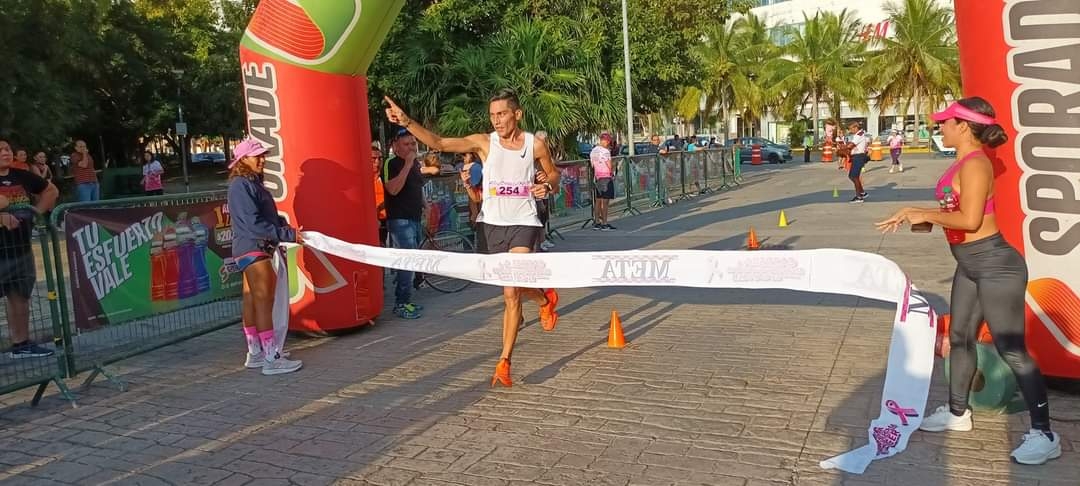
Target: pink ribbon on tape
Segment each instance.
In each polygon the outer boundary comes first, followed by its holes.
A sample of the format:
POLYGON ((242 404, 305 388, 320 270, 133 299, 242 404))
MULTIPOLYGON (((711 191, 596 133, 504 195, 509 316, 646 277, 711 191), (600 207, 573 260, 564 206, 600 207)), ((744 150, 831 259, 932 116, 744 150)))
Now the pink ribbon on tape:
POLYGON ((917 417, 919 416, 916 410, 912 408, 907 408, 901 407, 895 400, 887 400, 885 404, 887 409, 892 413, 899 416, 902 425, 907 426, 909 417, 917 417))

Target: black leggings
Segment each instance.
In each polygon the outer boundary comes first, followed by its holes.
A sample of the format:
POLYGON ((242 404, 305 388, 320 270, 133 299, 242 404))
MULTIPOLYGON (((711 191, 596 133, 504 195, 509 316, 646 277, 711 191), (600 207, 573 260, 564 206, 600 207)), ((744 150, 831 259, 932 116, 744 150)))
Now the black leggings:
POLYGON ((954 414, 962 414, 968 407, 968 398, 977 363, 976 349, 978 326, 982 321, 986 321, 999 354, 1013 371, 1029 410, 1032 428, 1050 432, 1050 423, 1045 382, 1040 370, 1027 351, 1025 343, 1025 295, 1029 272, 1023 258, 999 233, 984 239, 950 246, 958 265, 953 280, 951 296, 950 361, 951 376, 950 391, 950 407, 954 414))

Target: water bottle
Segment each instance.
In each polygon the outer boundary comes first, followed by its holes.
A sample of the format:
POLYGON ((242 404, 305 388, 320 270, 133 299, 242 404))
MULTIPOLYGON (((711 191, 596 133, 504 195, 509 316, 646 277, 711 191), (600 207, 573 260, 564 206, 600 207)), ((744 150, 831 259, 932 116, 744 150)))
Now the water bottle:
MULTIPOLYGON (((960 209, 958 196, 952 190, 951 186, 946 186, 943 190, 943 197, 940 202, 943 212, 958 212, 960 209)), ((951 244, 963 243, 965 239, 965 235, 964 231, 947 228, 944 228, 947 240, 951 244)))

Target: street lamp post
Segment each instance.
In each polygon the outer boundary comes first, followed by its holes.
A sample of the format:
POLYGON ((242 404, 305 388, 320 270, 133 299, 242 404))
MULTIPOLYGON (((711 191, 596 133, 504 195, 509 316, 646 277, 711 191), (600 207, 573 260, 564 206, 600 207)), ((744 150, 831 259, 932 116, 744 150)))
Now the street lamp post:
POLYGON ((628 13, 627 0, 622 0, 623 34, 625 87, 626 95, 627 137, 629 154, 631 157, 635 155, 635 145, 633 139, 633 110, 631 84, 630 55, 628 25, 628 13))
POLYGON ((172 72, 177 75, 178 80, 177 87, 177 100, 178 120, 175 131, 177 136, 181 151, 181 162, 185 188, 185 192, 190 192, 190 185, 187 160, 187 143, 186 139, 187 133, 187 128, 183 118, 181 89, 180 86, 185 71, 180 69, 174 69, 172 72))
POLYGON ((707 98, 703 91, 700 96, 699 103, 700 121, 700 131, 698 135, 703 135, 707 126, 706 122, 706 118, 707 98))

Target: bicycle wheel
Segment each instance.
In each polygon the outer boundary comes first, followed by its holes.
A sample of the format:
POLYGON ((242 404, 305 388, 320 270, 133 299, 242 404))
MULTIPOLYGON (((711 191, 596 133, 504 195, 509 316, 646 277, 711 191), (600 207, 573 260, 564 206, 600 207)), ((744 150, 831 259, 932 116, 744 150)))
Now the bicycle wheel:
MULTIPOLYGON (((449 230, 440 232, 426 238, 421 246, 422 249, 443 251, 459 253, 473 253, 473 245, 469 238, 459 232, 449 230)), ((444 293, 453 293, 462 291, 470 285, 472 281, 432 274, 424 274, 424 281, 434 289, 444 293)))

